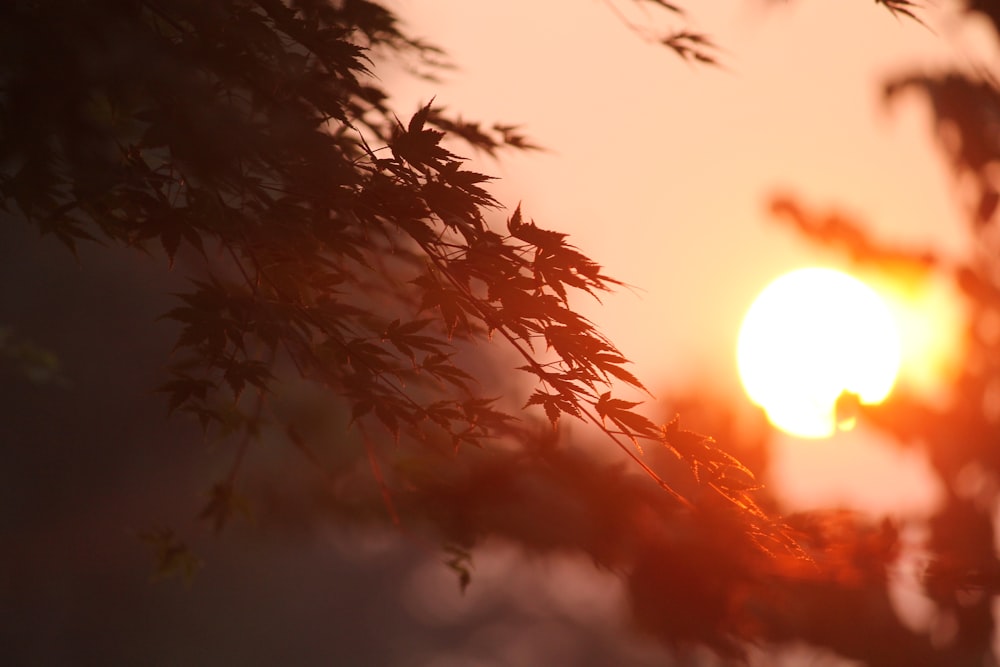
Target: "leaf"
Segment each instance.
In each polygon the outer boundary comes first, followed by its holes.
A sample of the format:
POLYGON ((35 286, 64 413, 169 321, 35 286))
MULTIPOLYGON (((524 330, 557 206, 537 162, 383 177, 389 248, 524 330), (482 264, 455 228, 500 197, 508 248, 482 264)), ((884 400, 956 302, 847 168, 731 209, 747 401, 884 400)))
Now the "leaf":
POLYGON ((432 102, 418 110, 411 119, 407 127, 403 128, 401 124, 397 124, 389 144, 395 158, 399 161, 407 162, 422 171, 427 171, 428 166, 439 170, 447 162, 459 159, 458 157, 439 145, 445 135, 442 131, 427 129, 423 129, 431 106, 432 102))
POLYGON ((884 6, 895 16, 903 15, 915 21, 925 27, 929 27, 916 15, 915 10, 921 8, 918 3, 907 0, 875 0, 876 4, 880 4, 884 6))
POLYGON ((346 361, 356 373, 367 374, 377 374, 390 370, 389 362, 392 355, 386 350, 365 338, 358 337, 348 341, 344 344, 342 349, 346 356, 346 361))
POLYGON ((574 401, 568 399, 561 394, 550 394, 537 389, 529 398, 523 407, 528 407, 532 405, 541 405, 544 409, 547 416, 553 428, 556 428, 559 419, 562 413, 567 413, 582 420, 583 418, 579 408, 574 401))
POLYGON ((555 350, 563 360, 572 365, 589 369, 595 365, 594 359, 602 352, 614 352, 614 348, 610 344, 593 334, 591 328, 582 326, 576 327, 561 325, 554 325, 544 328, 544 334, 547 346, 555 350))
POLYGON ((480 123, 465 121, 460 117, 453 119, 443 116, 443 109, 433 109, 428 120, 437 127, 445 131, 450 135, 461 138, 476 150, 480 150, 495 158, 498 149, 507 147, 522 150, 542 150, 536 145, 519 132, 519 128, 513 125, 493 124, 489 130, 482 129, 480 123))
POLYGON ((710 52, 718 49, 715 44, 706 35, 685 30, 681 30, 670 34, 660 40, 661 44, 671 49, 685 60, 692 60, 706 64, 716 66, 720 64, 710 52))
POLYGON ((460 590, 463 595, 471 581, 472 555, 468 549, 455 545, 447 545, 445 548, 446 553, 450 556, 444 563, 458 575, 460 590))
POLYGON ((533 143, 519 132, 519 126, 496 123, 492 126, 494 130, 501 133, 503 143, 508 146, 523 150, 543 150, 543 148, 533 143))
POLYGON ((665 443, 683 457, 695 460, 701 459, 714 441, 710 437, 688 430, 680 429, 680 416, 676 416, 662 428, 662 434, 665 443))
POLYGON ((448 338, 451 339, 457 330, 469 331, 471 327, 465 312, 465 308, 467 300, 465 296, 455 290, 443 287, 429 275, 424 275, 412 281, 423 288, 419 311, 437 307, 440 311, 446 327, 448 338))
POLYGON ((188 546, 177 537, 173 530, 165 528, 156 528, 141 532, 138 537, 154 550, 154 558, 155 562, 153 577, 154 581, 178 574, 182 575, 186 583, 190 583, 194 576, 203 564, 191 551, 188 546))
POLYGON ((446 430, 451 431, 452 423, 457 421, 463 419, 463 413, 456 401, 444 400, 434 402, 424 408, 424 414, 431 420, 446 430))
POLYGON ((214 532, 220 533, 234 513, 238 512, 249 517, 249 506, 244 498, 236 494, 233 484, 229 482, 221 482, 214 484, 209 493, 209 498, 199 514, 199 518, 210 521, 214 532))
POLYGON ((258 360, 245 360, 231 359, 225 362, 224 378, 234 394, 234 398, 238 400, 244 388, 247 383, 262 391, 266 389, 268 381, 273 377, 267 365, 258 360))
POLYGON ((412 360, 414 359, 414 350, 432 352, 449 346, 447 342, 434 337, 419 333, 435 320, 429 319, 414 320, 403 324, 397 319, 388 325, 382 334, 382 340, 389 342, 398 350, 412 360))
POLYGON ((417 134, 423 131, 424 125, 430 113, 435 98, 433 96, 429 102, 412 116, 406 131, 412 134, 417 134))
POLYGON ((493 398, 474 398, 461 401, 460 405, 467 420, 471 427, 477 429, 485 435, 494 435, 505 428, 510 421, 515 421, 514 417, 493 408, 497 399, 493 398))
POLYGON ((512 236, 545 250, 554 251, 562 247, 567 234, 539 228, 534 221, 524 222, 522 217, 520 203, 507 224, 508 230, 512 236))
POLYGON ((358 401, 353 404, 351 410, 351 418, 349 424, 352 424, 362 417, 371 412, 374 407, 374 400, 369 398, 358 401))
POLYGON ((507 225, 508 230, 511 235, 516 237, 516 232, 519 231, 523 224, 521 209, 521 203, 519 202, 514 212, 508 220, 507 225))
POLYGON ((379 420, 394 438, 398 441, 400 432, 399 417, 403 414, 398 403, 391 402, 384 400, 379 400, 374 403, 374 413, 379 420))
POLYGON ((488 192, 477 184, 495 180, 494 177, 471 171, 459 170, 459 163, 455 162, 441 170, 441 176, 446 182, 470 195, 475 203, 480 206, 496 206, 500 204, 488 192))
POLYGON ((645 387, 637 377, 629 371, 617 365, 611 365, 604 367, 602 369, 619 379, 637 388, 645 390, 645 387))
POLYGON ((757 490, 763 487, 756 479, 752 472, 746 466, 724 466, 715 481, 726 490, 744 492, 757 490))
POLYGON ((161 243, 167 254, 170 267, 173 267, 175 258, 182 236, 181 231, 175 227, 164 230, 160 237, 161 243))
POLYGON ((445 381, 465 391, 469 390, 469 382, 475 380, 474 377, 451 362, 451 357, 440 353, 437 353, 426 356, 420 367, 438 379, 445 381))
POLYGON ((159 386, 155 391, 170 394, 168 402, 168 412, 171 413, 191 400, 205 401, 209 392, 215 389, 216 384, 210 380, 181 374, 174 379, 166 382, 159 386))
POLYGON ((650 420, 644 416, 630 410, 641 403, 611 398, 610 392, 606 392, 600 395, 599 400, 592 404, 603 421, 610 420, 620 428, 622 432, 635 442, 637 436, 652 437, 657 431, 656 425, 650 420))

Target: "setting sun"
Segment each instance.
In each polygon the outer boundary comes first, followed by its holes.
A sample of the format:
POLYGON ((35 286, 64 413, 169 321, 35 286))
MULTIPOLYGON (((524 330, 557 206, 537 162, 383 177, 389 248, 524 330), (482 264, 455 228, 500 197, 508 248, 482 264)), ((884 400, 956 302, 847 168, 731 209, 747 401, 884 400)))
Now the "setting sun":
POLYGON ((850 429, 854 418, 838 412, 838 400, 843 396, 868 404, 877 403, 884 399, 892 387, 900 366, 901 346, 898 328, 888 307, 875 291, 857 279, 835 270, 819 268, 805 268, 783 275, 772 282, 759 294, 744 318, 737 345, 737 360, 741 380, 750 399, 765 410, 771 423, 785 432, 802 437, 817 438, 830 436, 837 428, 850 429))

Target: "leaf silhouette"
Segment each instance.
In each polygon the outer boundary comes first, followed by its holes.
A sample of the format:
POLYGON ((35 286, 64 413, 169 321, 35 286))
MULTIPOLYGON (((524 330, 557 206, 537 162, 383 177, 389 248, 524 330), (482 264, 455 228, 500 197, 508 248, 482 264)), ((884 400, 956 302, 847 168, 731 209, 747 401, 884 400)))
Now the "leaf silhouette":
MULTIPOLYGON (((533 442, 535 425, 502 410, 497 388, 476 357, 479 351, 504 345, 536 385, 526 390, 525 408, 541 407, 550 441, 565 413, 592 425, 662 488, 670 512, 691 512, 695 505, 635 454, 640 441, 662 441, 662 433, 634 402, 611 397, 620 383, 643 389, 625 355, 570 305, 579 293, 595 297, 623 285, 549 224, 531 219, 519 204, 505 215, 491 177, 455 153, 457 144, 486 154, 539 148, 516 125, 451 116, 431 98, 403 122, 390 107, 392 99, 375 72, 376 61, 387 53, 412 66, 438 70, 439 50, 405 34, 395 14, 376 2, 330 2, 104 3, 86 0, 52 11, 48 3, 16 3, 4 13, 19 30, 5 32, 4 94, 0 95, 0 208, 72 247, 86 240, 137 250, 188 280, 163 315, 178 332, 161 391, 170 412, 195 418, 210 441, 236 441, 230 468, 210 491, 200 515, 219 533, 246 504, 235 491, 254 444, 273 430, 319 469, 324 463, 285 400, 303 385, 344 410, 346 436, 363 439, 371 476, 394 520, 404 520, 393 508, 425 487, 427 469, 467 456, 489 456, 533 442)), ((745 492, 753 486, 744 469, 706 449, 689 456, 715 487, 744 509, 745 529, 759 533, 763 524, 745 492)), ((703 34, 680 30, 665 42, 687 59, 714 62, 715 45, 703 34)), ((165 568, 184 567, 183 553, 167 534, 157 537, 165 568)), ((645 0, 643 6, 678 16, 680 7, 660 0, 645 0)), ((350 447, 328 437, 331 455, 349 457, 350 447)), ((468 563, 456 552, 459 577, 468 563)))

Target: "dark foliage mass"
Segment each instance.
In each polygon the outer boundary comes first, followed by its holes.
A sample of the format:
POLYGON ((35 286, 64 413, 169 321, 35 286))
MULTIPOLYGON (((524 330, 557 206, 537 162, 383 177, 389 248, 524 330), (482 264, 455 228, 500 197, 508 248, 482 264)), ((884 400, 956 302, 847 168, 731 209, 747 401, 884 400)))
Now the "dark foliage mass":
MULTIPOLYGON (((488 153, 535 147, 511 125, 484 125, 447 116, 431 102, 403 120, 390 110, 372 70, 378 58, 417 59, 433 67, 438 50, 404 34, 392 12, 370 1, 232 2, 18 2, 0 9, 0 137, 0 191, 7 224, 31 223, 75 252, 81 241, 131 247, 188 276, 188 286, 162 316, 180 326, 168 380, 160 389, 171 412, 192 414, 210 439, 233 442, 232 466, 211 489, 201 514, 217 531, 248 504, 240 488, 240 470, 263 431, 297 449, 324 474, 330 435, 315 436, 292 410, 276 410, 294 379, 344 404, 387 513, 399 522, 409 497, 421 498, 419 513, 453 525, 465 500, 452 489, 447 470, 471 448, 487 447, 490 466, 533 466, 522 457, 509 459, 500 446, 522 448, 541 437, 503 409, 468 364, 475 345, 494 338, 508 343, 537 387, 521 403, 539 408, 552 429, 564 415, 596 426, 658 486, 657 510, 690 523, 695 512, 733 513, 728 524, 755 554, 798 549, 786 530, 756 505, 752 472, 710 441, 671 424, 658 425, 635 410, 639 403, 616 397, 613 383, 643 389, 614 345, 569 306, 573 291, 596 295, 620 284, 567 242, 567 235, 540 227, 517 207, 497 226, 500 205, 488 191, 489 177, 466 168, 457 146, 488 153), (669 451, 695 474, 683 494, 638 454, 642 440, 669 451)), ((163 571, 192 571, 194 560, 173 531, 146 531, 163 571)), ((470 545, 476 530, 446 537, 470 545)))
MULTIPOLYGON (((374 57, 434 58, 437 50, 402 34, 392 13, 369 2, 94 3, 58 9, 45 3, 18 3, 4 10, 2 190, 4 209, 75 248, 80 240, 121 244, 183 263, 193 277, 166 317, 182 324, 171 381, 161 387, 171 410, 194 414, 207 432, 244 438, 233 471, 216 489, 205 513, 221 527, 227 518, 241 450, 259 430, 266 399, 289 369, 346 400, 361 432, 376 423, 395 440, 408 439, 421 449, 459 449, 518 430, 457 359, 466 342, 504 338, 524 360, 521 369, 539 382, 527 405, 540 405, 554 426, 563 414, 596 424, 625 450, 640 438, 664 442, 664 431, 611 393, 612 380, 642 388, 621 353, 568 305, 572 290, 596 294, 619 284, 567 242, 566 235, 539 227, 516 208, 500 233, 486 219, 499 205, 486 188, 491 177, 469 170, 445 142, 446 131, 480 151, 534 148, 513 126, 482 126, 448 117, 428 103, 404 123, 391 112, 370 71, 374 57)), ((726 469, 749 475, 736 461, 700 453, 692 461, 714 474, 705 484, 763 520, 740 483, 730 483, 726 469)), ((283 426, 292 445, 308 449, 293 421, 283 426)), ((677 504, 690 508, 689 502, 659 480, 677 504)))
MULTIPOLYGON (((461 150, 490 154, 537 148, 514 125, 478 123, 449 115, 433 101, 399 118, 372 71, 393 58, 432 73, 444 54, 407 34, 389 9, 365 0, 90 1, 14 2, 0 7, 0 212, 6 225, 32 224, 74 252, 85 241, 132 248, 187 280, 163 317, 179 331, 162 394, 169 411, 193 416, 209 439, 232 446, 230 463, 209 491, 200 515, 218 532, 239 512, 286 527, 321 517, 349 523, 394 521, 407 535, 441 545, 463 588, 469 583, 471 549, 487 537, 499 536, 541 552, 580 552, 624 579, 635 626, 673 646, 706 645, 738 658, 748 642, 807 640, 872 665, 962 665, 989 652, 989 595, 1000 580, 985 503, 954 495, 933 525, 928 591, 960 628, 952 642, 938 645, 905 627, 891 610, 887 569, 898 558, 897 527, 836 512, 776 518, 745 461, 760 457, 760 446, 716 417, 690 431, 677 419, 657 424, 621 395, 621 387, 644 390, 622 353, 571 306, 574 296, 598 295, 621 284, 569 243, 567 235, 538 225, 517 206, 505 211, 489 192, 490 177, 470 169, 461 150), (505 342, 532 388, 513 405, 488 385, 480 356, 490 340, 505 342), (563 442, 559 428, 565 417, 589 424, 628 456, 626 468, 599 462, 563 442), (279 444, 302 455, 311 471, 291 481, 279 472, 244 474, 256 449, 279 444), (332 428, 326 412, 342 411, 349 432, 332 428), (956 596, 971 586, 984 594, 974 599, 956 596)), ((930 98, 956 178, 971 184, 974 227, 983 240, 984 255, 956 268, 927 253, 884 249, 847 219, 815 217, 789 197, 776 201, 773 209, 822 242, 846 248, 859 261, 953 273, 968 295, 975 322, 996 317, 995 225, 998 95, 992 78, 956 73, 902 77, 886 86, 888 100, 914 89, 930 98)), ((947 480, 971 464, 1000 471, 991 422, 979 406, 994 390, 997 340, 973 335, 973 358, 957 390, 969 399, 938 413, 903 397, 868 416, 906 441, 922 441, 947 480)), ((0 355, 34 381, 59 381, 58 363, 49 353, 3 328, 0 355)), ((174 530, 145 531, 161 574, 195 571, 198 561, 174 530)), ((642 35, 692 61, 717 65, 714 43, 701 33, 681 29, 665 35, 642 35)), ((676 18, 682 11, 672 4, 648 0, 637 3, 676 18)), ((894 13, 916 19, 913 2, 883 2, 894 13)), ((969 9, 995 17, 992 7, 977 1, 969 9)))
MULTIPOLYGON (((968 257, 944 256, 936 249, 906 248, 877 241, 857 221, 837 213, 816 213, 787 196, 776 197, 771 204, 777 217, 817 243, 840 249, 859 265, 913 281, 944 280, 958 287, 967 319, 962 364, 951 388, 953 398, 944 405, 899 390, 883 405, 864 411, 872 424, 890 434, 902 446, 923 449, 944 484, 946 500, 927 524, 927 560, 922 579, 923 590, 937 606, 930 626, 935 648, 912 654, 889 641, 854 642, 844 633, 820 641, 847 655, 863 655, 850 649, 853 642, 871 664, 932 664, 965 665, 997 664, 993 651, 995 624, 993 603, 1000 581, 994 516, 998 498, 996 481, 1000 468, 997 423, 998 340, 995 325, 1000 306, 997 251, 997 165, 1000 161, 996 122, 1000 108, 1000 93, 994 71, 983 68, 916 71, 893 77, 884 83, 884 100, 890 105, 907 96, 925 102, 931 111, 933 133, 953 174, 953 187, 975 244, 968 257)), ((992 1, 965 2, 966 12, 987 19, 994 41, 1000 37, 1000 5, 992 1)), ((836 594, 827 591, 814 602, 817 607, 836 594)), ((875 590, 889 587, 885 582, 874 585, 875 590)), ((884 610, 879 616, 888 618, 892 611, 884 610)), ((846 616, 839 625, 846 628, 846 616)))

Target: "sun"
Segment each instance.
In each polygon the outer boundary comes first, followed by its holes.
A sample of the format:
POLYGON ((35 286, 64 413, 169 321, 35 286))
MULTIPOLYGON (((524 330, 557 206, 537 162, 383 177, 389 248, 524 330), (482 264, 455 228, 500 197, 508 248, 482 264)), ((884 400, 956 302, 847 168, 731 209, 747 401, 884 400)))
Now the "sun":
POLYGON ((863 282, 842 272, 824 268, 803 268, 781 276, 768 285, 753 302, 742 323, 737 344, 737 360, 740 377, 750 399, 765 410, 771 423, 783 431, 800 437, 819 438, 830 436, 839 428, 850 429, 855 421, 845 409, 853 403, 873 404, 881 401, 889 394, 899 370, 901 354, 900 334, 890 309, 878 294, 863 282))

